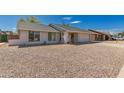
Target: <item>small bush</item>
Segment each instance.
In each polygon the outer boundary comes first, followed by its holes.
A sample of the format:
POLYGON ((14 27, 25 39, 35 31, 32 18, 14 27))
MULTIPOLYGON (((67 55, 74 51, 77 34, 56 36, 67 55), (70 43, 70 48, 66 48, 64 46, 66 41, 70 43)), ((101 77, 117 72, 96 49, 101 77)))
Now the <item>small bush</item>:
POLYGON ((7 42, 7 35, 0 35, 0 42, 7 42))

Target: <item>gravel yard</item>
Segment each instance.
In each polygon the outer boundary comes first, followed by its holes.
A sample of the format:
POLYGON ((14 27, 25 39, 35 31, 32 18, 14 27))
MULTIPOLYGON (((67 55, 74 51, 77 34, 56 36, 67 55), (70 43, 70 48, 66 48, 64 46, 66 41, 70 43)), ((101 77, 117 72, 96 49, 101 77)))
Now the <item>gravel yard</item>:
POLYGON ((62 77, 69 78, 73 77, 75 78, 79 78, 86 77, 84 78, 90 77, 88 78, 97 77, 117 77, 124 63, 124 48, 115 47, 107 46, 103 44, 98 43, 95 43, 91 44, 74 45, 64 44, 56 45, 36 46, 19 48, 15 46, 7 47, 0 47, 0 77, 24 77, 31 78, 35 77, 48 78, 46 77, 52 78, 56 77, 57 78, 64 78, 62 77))

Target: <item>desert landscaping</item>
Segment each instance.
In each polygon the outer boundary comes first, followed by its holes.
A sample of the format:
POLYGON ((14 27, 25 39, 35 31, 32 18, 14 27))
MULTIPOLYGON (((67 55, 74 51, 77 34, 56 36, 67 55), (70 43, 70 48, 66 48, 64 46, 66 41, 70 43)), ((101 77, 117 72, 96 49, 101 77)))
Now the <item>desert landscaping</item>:
POLYGON ((87 78, 100 77, 104 78, 111 77, 118 77, 119 73, 123 66, 124 62, 124 56, 123 58, 124 48, 122 47, 118 47, 110 45, 110 44, 114 44, 110 42, 104 42, 102 43, 95 43, 71 45, 72 44, 66 44, 48 45, 34 46, 26 47, 10 46, 4 45, 4 44, 0 46, 0 77, 5 77, 5 78, 9 77, 20 78, 20 77, 25 78, 29 78, 27 77, 34 78, 36 77, 41 78, 55 78, 53 77, 60 78, 87 78))

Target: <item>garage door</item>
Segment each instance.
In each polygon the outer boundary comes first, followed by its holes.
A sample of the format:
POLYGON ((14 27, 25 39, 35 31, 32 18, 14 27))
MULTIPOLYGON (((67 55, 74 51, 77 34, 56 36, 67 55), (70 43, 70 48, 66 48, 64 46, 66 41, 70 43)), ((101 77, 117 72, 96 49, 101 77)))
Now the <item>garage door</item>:
POLYGON ((78 36, 78 42, 85 42, 89 41, 89 34, 85 34, 79 33, 78 36))

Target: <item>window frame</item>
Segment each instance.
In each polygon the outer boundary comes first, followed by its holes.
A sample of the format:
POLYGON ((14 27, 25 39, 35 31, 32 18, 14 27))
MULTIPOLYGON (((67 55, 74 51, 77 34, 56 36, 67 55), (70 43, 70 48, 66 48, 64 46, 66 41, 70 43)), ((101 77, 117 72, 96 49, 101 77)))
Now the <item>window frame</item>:
POLYGON ((57 34, 59 33, 55 32, 48 32, 48 41, 57 41, 58 39, 57 34))
POLYGON ((40 41, 40 32, 36 31, 29 31, 28 35, 29 33, 29 39, 28 37, 29 41, 30 42, 35 42, 40 41), (35 39, 37 38, 36 35, 38 36, 39 34, 38 40, 35 39), (30 37, 33 38, 31 41, 30 37), (32 34, 34 35, 30 36, 32 32, 32 34))

